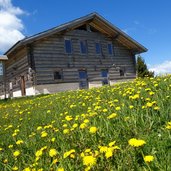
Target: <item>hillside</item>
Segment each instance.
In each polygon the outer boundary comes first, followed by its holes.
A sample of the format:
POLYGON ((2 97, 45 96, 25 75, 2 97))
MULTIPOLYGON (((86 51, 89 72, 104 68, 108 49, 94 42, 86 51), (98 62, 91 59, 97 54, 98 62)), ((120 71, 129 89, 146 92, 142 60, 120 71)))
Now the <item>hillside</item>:
POLYGON ((163 77, 159 77, 152 79, 147 78, 143 80, 138 79, 132 82, 119 84, 112 86, 106 86, 96 89, 73 91, 44 96, 24 98, 5 101, 0 101, 0 170, 9 171, 9 170, 40 171, 66 171, 71 170, 75 171, 90 170, 103 170, 107 171, 118 170, 122 171, 133 170, 156 170, 171 170, 171 89, 171 75, 163 77))

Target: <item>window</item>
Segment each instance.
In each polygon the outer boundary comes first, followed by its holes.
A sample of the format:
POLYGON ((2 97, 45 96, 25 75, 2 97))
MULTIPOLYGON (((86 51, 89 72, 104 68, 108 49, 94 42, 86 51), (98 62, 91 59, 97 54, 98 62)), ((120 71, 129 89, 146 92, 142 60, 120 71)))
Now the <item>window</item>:
POLYGON ((102 80, 102 85, 104 85, 108 84, 108 70, 107 69, 103 69, 101 72, 102 80))
POLYGON ((111 56, 113 53, 113 48, 112 44, 108 44, 108 52, 111 56))
POLYGON ((80 50, 82 54, 87 54, 87 41, 83 40, 85 41, 80 41, 80 50))
POLYGON ((62 80, 63 78, 63 74, 62 70, 58 71, 55 71, 54 74, 54 79, 57 80, 62 80))
POLYGON ((124 69, 120 69, 120 76, 124 76, 124 69))
POLYGON ((96 54, 101 54, 102 50, 101 52, 101 44, 99 43, 97 43, 95 44, 96 48, 96 54))
POLYGON ((65 52, 68 53, 72 53, 72 45, 71 40, 66 39, 65 42, 65 52))

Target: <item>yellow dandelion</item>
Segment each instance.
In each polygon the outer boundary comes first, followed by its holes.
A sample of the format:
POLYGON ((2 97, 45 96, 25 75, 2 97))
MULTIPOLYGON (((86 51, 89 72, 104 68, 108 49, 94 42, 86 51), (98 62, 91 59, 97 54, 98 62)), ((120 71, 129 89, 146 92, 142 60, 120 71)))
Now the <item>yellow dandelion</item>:
POLYGON ((96 164, 96 158, 92 156, 84 156, 83 159, 83 165, 88 166, 92 166, 96 164))
POLYGON ((111 147, 117 142, 115 141, 109 143, 109 147, 111 147))
POLYGON ((57 150, 55 149, 50 149, 49 154, 50 157, 53 157, 57 155, 57 150))
POLYGON ((25 143, 22 141, 24 140, 19 140, 15 143, 18 145, 25 143))
POLYGON ((19 168, 16 166, 12 167, 12 169, 13 171, 17 171, 19 168))
POLYGON ((47 137, 48 133, 44 131, 41 133, 41 136, 42 138, 47 137))
POLYGON ((105 154, 105 156, 107 159, 113 156, 113 151, 110 149, 108 149, 105 154))
POLYGON ((28 167, 23 170, 24 171, 30 171, 32 170, 28 167))
POLYGON ((94 127, 90 127, 89 132, 92 133, 92 134, 97 132, 97 127, 93 126, 94 127))
POLYGON ((36 150, 35 156, 38 157, 42 156, 43 153, 42 150, 38 150, 37 152, 36 150))
POLYGON ((87 124, 86 123, 82 123, 80 126, 81 130, 82 129, 86 128, 87 124))
POLYGON ((60 167, 62 168, 58 168, 57 171, 64 171, 64 168, 60 167))
POLYGON ((119 107, 117 107, 114 109, 118 111, 122 109, 118 106, 119 107))
POLYGON ((18 150, 16 150, 13 154, 14 157, 18 157, 20 155, 20 151, 18 150))
POLYGON ((167 129, 171 129, 171 121, 167 123, 166 128, 167 129))
POLYGON ((13 148, 13 145, 9 145, 8 148, 13 148))
POLYGON ((139 147, 144 145, 145 144, 147 143, 145 141, 140 139, 133 138, 128 141, 129 145, 130 145, 134 147, 139 147))
POLYGON ((63 132, 63 134, 68 134, 69 133, 69 129, 64 129, 63 132))
POLYGON ((113 113, 107 117, 107 119, 111 119, 116 117, 118 115, 115 113, 113 113))
POLYGON ((154 160, 154 157, 151 155, 146 155, 148 156, 144 156, 144 161, 146 162, 150 162, 154 160))

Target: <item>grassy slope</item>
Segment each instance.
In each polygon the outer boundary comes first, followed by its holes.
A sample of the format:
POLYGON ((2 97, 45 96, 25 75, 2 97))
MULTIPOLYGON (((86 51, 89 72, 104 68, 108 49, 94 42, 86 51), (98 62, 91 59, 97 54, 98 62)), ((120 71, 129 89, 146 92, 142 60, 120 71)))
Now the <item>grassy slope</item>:
POLYGON ((153 79, 137 80, 133 82, 120 84, 113 87, 103 87, 96 89, 60 93, 55 95, 44 96, 4 101, 0 101, 0 170, 10 170, 15 169, 22 170, 26 168, 50 170, 56 170, 63 167, 66 170, 82 170, 86 169, 97 170, 161 170, 171 170, 171 137, 171 130, 166 129, 166 125, 171 119, 171 76, 153 79), (112 157, 106 158, 107 151, 103 152, 101 146, 105 146, 109 149, 109 143, 115 141, 114 147, 118 146, 121 149, 116 149, 112 151, 112 157), (139 147, 132 147, 128 142, 132 138, 143 139, 147 143, 139 147), (92 165, 86 166, 83 162, 86 156, 93 156, 92 165), (154 160, 148 164, 142 157, 146 155, 150 155, 154 156, 154 160), (57 153, 53 158, 49 156, 49 149, 56 149, 57 153), (92 126, 97 128, 97 132, 91 134, 89 131, 92 126), (12 154, 18 149, 20 154, 17 158, 12 154), (70 156, 67 152, 72 149, 76 150, 70 156), (19 140, 23 140, 22 144, 15 144, 19 140), (65 159, 64 154, 68 155, 65 159), (38 155, 39 151, 43 152, 38 155))

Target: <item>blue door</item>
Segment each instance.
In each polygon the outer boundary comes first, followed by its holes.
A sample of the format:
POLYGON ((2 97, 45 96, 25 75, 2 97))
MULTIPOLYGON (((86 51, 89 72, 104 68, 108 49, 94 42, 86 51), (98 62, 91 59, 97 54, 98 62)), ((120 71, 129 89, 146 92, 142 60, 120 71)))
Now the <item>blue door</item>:
POLYGON ((102 85, 105 85, 109 83, 108 80, 108 71, 109 70, 105 69, 101 71, 102 81, 102 85))
POLYGON ((87 72, 84 70, 79 70, 79 85, 80 89, 87 89, 88 87, 88 81, 87 72))

